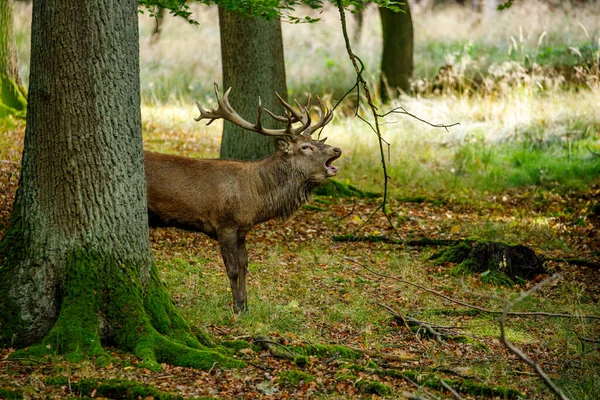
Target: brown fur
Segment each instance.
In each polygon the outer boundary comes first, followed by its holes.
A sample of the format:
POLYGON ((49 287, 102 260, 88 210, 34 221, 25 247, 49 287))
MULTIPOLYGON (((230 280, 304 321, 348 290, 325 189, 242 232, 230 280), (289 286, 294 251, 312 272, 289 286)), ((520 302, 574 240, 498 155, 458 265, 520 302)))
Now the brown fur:
POLYGON ((259 223, 275 218, 287 218, 308 199, 313 188, 329 176, 335 175, 337 168, 327 165, 341 154, 341 150, 309 138, 301 138, 295 141, 278 139, 279 150, 271 155, 256 161, 211 160, 190 158, 149 152, 145 152, 145 161, 149 217, 151 225, 175 226, 190 230, 202 232, 219 241, 223 257, 232 288, 235 310, 240 311, 246 307, 246 292, 245 281, 247 269, 247 255, 244 241, 247 232, 259 223))

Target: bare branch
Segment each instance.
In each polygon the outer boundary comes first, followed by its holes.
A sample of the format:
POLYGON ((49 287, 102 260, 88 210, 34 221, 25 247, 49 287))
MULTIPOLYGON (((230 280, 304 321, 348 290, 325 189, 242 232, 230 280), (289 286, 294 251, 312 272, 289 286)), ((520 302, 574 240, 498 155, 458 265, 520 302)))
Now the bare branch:
POLYGON ((383 303, 376 303, 380 306, 384 308, 389 311, 392 315, 401 320, 402 320, 408 329, 408 323, 419 326, 419 329, 423 328, 433 336, 438 343, 443 344, 441 337, 443 335, 433 329, 432 325, 409 316, 404 316, 395 310, 391 307, 383 303))
POLYGON ((426 394, 429 398, 433 398, 435 400, 439 400, 439 398, 432 394, 423 387, 415 382, 411 379, 408 377, 404 375, 402 375, 402 378, 416 387, 421 391, 426 394))
POLYGON ((586 145, 586 149, 593 155, 597 157, 600 157, 600 153, 599 153, 592 151, 590 147, 586 145))
MULTIPOLYGON (((386 278, 392 279, 405 284, 413 286, 442 298, 450 302, 457 304, 486 313, 502 315, 505 311, 492 310, 481 307, 452 298, 441 293, 418 284, 385 274, 374 271, 358 261, 349 257, 345 257, 343 258, 360 266, 375 275, 386 278)), ((520 316, 540 316, 547 317, 570 318, 593 319, 600 319, 600 316, 594 315, 578 315, 554 313, 542 312, 508 312, 507 315, 520 316)))
POLYGON ((565 400, 569 399, 551 379, 539 365, 524 354, 520 349, 515 346, 506 338, 505 329, 505 320, 511 308, 524 299, 545 285, 558 278, 559 274, 556 274, 552 276, 534 286, 527 291, 522 293, 517 299, 512 302, 507 301, 503 312, 499 320, 501 333, 500 338, 506 348, 519 357, 524 362, 533 368, 549 389, 560 399, 565 400))
POLYGON ((461 124, 457 122, 450 124, 434 124, 415 115, 407 111, 406 111, 404 107, 400 106, 393 109, 383 114, 378 114, 378 116, 383 118, 391 114, 399 114, 406 115, 411 117, 432 127, 443 128, 447 131, 450 129, 447 129, 461 124))
POLYGON ((463 399, 455 389, 442 379, 440 381, 441 385, 451 393, 457 400, 461 400, 463 399))

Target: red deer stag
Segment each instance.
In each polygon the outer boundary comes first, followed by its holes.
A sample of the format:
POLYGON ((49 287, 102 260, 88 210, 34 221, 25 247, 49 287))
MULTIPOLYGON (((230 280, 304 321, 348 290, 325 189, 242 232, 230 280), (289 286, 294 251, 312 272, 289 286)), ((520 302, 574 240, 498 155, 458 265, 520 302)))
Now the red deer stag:
POLYGON ((275 120, 287 123, 284 129, 270 129, 263 127, 261 119, 262 107, 259 99, 257 123, 253 124, 243 119, 229 104, 228 98, 231 88, 221 97, 215 83, 215 92, 218 105, 216 110, 206 111, 197 103, 201 115, 196 120, 208 119, 208 125, 217 119, 224 119, 253 132, 277 137, 278 151, 257 161, 208 160, 145 152, 145 164, 149 220, 151 225, 174 226, 204 233, 218 241, 232 290, 234 311, 239 312, 245 310, 247 301, 246 280, 248 260, 245 241, 247 233, 257 224, 275 218, 287 218, 309 198, 312 190, 324 180, 337 174, 339 168, 330 164, 342 154, 341 149, 325 144, 324 140, 313 140, 310 135, 331 121, 332 114, 318 97, 320 120, 312 126, 309 113, 310 95, 307 106, 303 107, 296 101, 299 111, 277 96, 285 111, 285 116, 272 114, 268 109, 264 110, 275 120), (297 122, 302 125, 293 127, 297 122))

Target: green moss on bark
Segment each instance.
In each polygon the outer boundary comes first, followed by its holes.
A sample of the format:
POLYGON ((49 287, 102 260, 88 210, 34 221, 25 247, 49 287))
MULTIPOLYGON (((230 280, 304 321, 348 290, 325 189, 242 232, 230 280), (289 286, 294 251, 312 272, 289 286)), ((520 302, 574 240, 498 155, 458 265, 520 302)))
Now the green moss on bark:
POLYGON ((113 258, 79 250, 67 262, 66 278, 59 316, 53 327, 40 344, 12 354, 20 357, 24 356, 37 357, 47 354, 65 354, 69 360, 76 361, 89 357, 95 357, 97 362, 104 364, 109 361, 109 357, 102 347, 101 340, 105 340, 126 351, 131 351, 143 360, 142 366, 159 371, 161 362, 202 369, 211 369, 216 363, 223 368, 243 367, 245 363, 227 356, 227 351, 208 347, 197 339, 176 308, 159 278, 156 268, 152 265, 148 284, 145 291, 139 279, 139 267, 131 263, 116 262, 113 258))
POLYGON ((365 393, 374 394, 381 396, 390 396, 392 393, 392 389, 388 386, 380 382, 371 380, 363 380, 355 384, 359 389, 365 393))
POLYGON ((313 375, 297 370, 288 370, 286 371, 282 371, 279 375, 278 379, 277 379, 280 384, 290 386, 298 386, 302 383, 306 384, 311 382, 315 379, 313 375))
POLYGON ((290 350, 295 354, 306 356, 329 357, 336 356, 342 359, 355 360, 364 357, 361 353, 355 351, 347 347, 339 345, 315 344, 307 345, 290 347, 290 350))
POLYGON ((9 115, 13 115, 19 118, 25 118, 27 105, 26 94, 24 90, 15 80, 10 78, 4 73, 0 73, 0 119, 9 115))

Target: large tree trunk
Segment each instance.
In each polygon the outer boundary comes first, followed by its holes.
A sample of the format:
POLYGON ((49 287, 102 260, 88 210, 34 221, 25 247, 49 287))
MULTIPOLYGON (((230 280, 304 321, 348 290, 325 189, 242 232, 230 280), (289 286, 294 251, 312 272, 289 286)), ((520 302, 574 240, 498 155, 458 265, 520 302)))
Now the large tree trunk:
MULTIPOLYGON (((260 96, 264 107, 278 114, 281 107, 274 93, 276 91, 286 100, 287 91, 282 38, 280 21, 255 18, 249 19, 219 7, 219 16, 224 90, 232 86, 231 106, 245 119, 254 122, 257 117, 258 96, 260 96)), ((275 151, 275 139, 249 132, 228 122, 224 122, 220 157, 228 159, 257 159, 275 151)), ((270 128, 279 128, 283 126, 275 123, 267 117, 264 126, 270 128)))
POLYGON ((217 353, 197 351, 203 347, 178 313, 159 278, 152 259, 148 233, 141 129, 137 0, 129 0, 116 3, 109 0, 92 0, 82 3, 77 0, 34 0, 32 27, 32 48, 29 103, 20 181, 9 225, 0 244, 0 345, 26 346, 43 341, 35 350, 105 356, 101 341, 135 353, 144 359, 148 367, 159 368, 159 361, 208 368, 217 360, 233 365, 217 353))
POLYGON ((17 58, 13 33, 13 13, 11 0, 0 0, 0 118, 10 114, 24 117, 26 108, 26 93, 19 75, 17 58))
POLYGON ((383 40, 383 50, 381 66, 381 72, 380 93, 383 101, 388 100, 388 89, 394 94, 395 90, 399 89, 407 92, 410 88, 409 80, 412 75, 414 67, 413 54, 413 25, 408 0, 403 2, 395 2, 394 5, 400 8, 401 11, 396 12, 384 7, 379 8, 382 22, 383 40))

